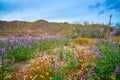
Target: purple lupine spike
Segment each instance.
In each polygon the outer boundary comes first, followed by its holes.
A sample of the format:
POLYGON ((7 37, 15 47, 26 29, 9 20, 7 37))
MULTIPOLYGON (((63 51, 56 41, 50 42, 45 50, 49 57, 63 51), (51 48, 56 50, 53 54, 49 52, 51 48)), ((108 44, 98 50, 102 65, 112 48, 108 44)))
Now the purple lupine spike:
POLYGON ((62 53, 63 57, 63 60, 65 63, 66 59, 66 53, 64 52, 62 53))
POLYGON ((115 45, 117 43, 113 41, 112 44, 113 45, 115 45))
POLYGON ((29 40, 28 39, 24 39, 24 46, 27 47, 29 46, 29 40))
POLYGON ((57 54, 58 50, 58 46, 56 46, 56 50, 55 50, 57 54))
POLYGON ((98 45, 98 40, 97 38, 95 42, 96 46, 98 45))
POLYGON ((3 53, 5 53, 5 48, 2 48, 1 51, 3 53))
POLYGON ((11 62, 13 65, 15 61, 14 57, 11 61, 11 62))
POLYGON ((93 66, 88 73, 88 76, 91 77, 93 76, 93 66))
POLYGON ((99 51, 95 51, 95 54, 97 58, 100 58, 101 56, 99 51))
POLYGON ((113 40, 114 39, 109 39, 109 43, 112 44, 113 40))
POLYGON ((113 36, 113 32, 110 32, 110 36, 113 36))
POLYGON ((117 75, 119 75, 120 73, 120 63, 115 69, 116 76, 117 75))
POLYGON ((116 34, 117 30, 115 28, 111 33, 110 31, 110 36, 114 36, 116 34))
POLYGON ((55 63, 55 71, 57 71, 58 70, 59 64, 58 60, 56 60, 55 63))
POLYGON ((117 31, 115 28, 113 31, 113 35, 115 35, 117 31))
POLYGON ((2 57, 2 63, 3 65, 6 61, 5 50, 5 48, 3 48, 1 49, 2 57))
POLYGON ((104 28, 102 28, 99 30, 100 34, 103 34, 104 30, 104 28))
POLYGON ((78 60, 77 59, 77 54, 75 52, 74 57, 74 61, 78 60))
POLYGON ((86 76, 82 76, 81 78, 80 76, 80 80, 86 80, 86 76))

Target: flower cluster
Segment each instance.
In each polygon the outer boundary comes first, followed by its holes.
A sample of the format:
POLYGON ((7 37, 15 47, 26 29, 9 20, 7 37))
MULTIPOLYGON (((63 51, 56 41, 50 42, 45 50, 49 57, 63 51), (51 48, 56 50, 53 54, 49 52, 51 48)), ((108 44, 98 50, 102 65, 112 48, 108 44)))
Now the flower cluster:
POLYGON ((75 44, 76 44, 85 45, 83 44, 88 44, 90 39, 88 38, 76 38, 71 41, 75 44))

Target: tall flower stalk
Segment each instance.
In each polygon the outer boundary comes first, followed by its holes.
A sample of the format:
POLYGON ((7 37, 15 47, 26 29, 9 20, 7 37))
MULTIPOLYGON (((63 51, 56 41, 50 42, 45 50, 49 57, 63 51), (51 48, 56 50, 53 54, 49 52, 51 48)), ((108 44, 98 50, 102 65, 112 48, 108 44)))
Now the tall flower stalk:
POLYGON ((104 30, 104 28, 102 28, 99 30, 100 34, 100 38, 101 40, 104 30))
POLYGON ((4 71, 4 67, 6 60, 5 52, 5 48, 3 48, 1 49, 2 57, 2 68, 1 72, 2 70, 1 75, 1 80, 4 80, 4 75, 5 77, 4 71))
POLYGON ((63 60, 65 63, 66 59, 66 53, 64 52, 62 53, 63 57, 63 60))
POLYGON ((5 52, 5 48, 3 48, 1 49, 2 57, 2 64, 4 64, 6 60, 5 52))

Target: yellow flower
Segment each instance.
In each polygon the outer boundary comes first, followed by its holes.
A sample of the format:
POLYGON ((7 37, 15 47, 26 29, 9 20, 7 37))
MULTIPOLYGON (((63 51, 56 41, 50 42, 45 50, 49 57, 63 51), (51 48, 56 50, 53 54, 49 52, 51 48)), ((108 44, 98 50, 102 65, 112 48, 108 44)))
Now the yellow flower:
POLYGON ((87 71, 88 71, 87 67, 86 70, 87 71))
POLYGON ((96 64, 94 63, 91 64, 94 66, 96 66, 96 64))
POLYGON ((50 77, 50 80, 52 80, 52 77, 50 77))
POLYGON ((116 76, 114 72, 110 77, 112 78, 110 79, 115 79, 116 76))
POLYGON ((79 61, 82 62, 81 58, 79 61))
POLYGON ((51 58, 50 61, 51 62, 52 62, 51 58))
POLYGON ((45 60, 41 60, 41 63, 45 62, 43 61, 45 60))
POLYGON ((53 69, 48 70, 51 72, 52 70, 53 69))
POLYGON ((37 76, 36 74, 34 77, 34 80, 37 76))
POLYGON ((47 71, 46 73, 47 77, 49 74, 47 71))
POLYGON ((62 60, 60 63, 60 66, 64 66, 64 62, 62 60))
POLYGON ((42 78, 44 78, 44 76, 42 75, 39 76, 42 78))
POLYGON ((34 77, 30 76, 30 80, 31 79, 34 77))
POLYGON ((41 67, 38 66, 35 68, 39 69, 41 67))

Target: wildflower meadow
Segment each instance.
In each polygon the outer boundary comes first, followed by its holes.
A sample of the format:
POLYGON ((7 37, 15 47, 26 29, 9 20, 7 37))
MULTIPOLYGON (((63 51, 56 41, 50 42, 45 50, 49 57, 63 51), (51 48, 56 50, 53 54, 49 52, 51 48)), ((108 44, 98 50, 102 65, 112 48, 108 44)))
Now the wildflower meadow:
POLYGON ((99 37, 97 38, 84 38, 80 37, 70 40, 72 39, 66 38, 62 39, 61 40, 59 36, 46 36, 48 37, 40 36, 36 37, 28 35, 26 36, 12 36, 3 37, 1 41, 0 42, 0 56, 1 60, 0 73, 0 79, 3 80, 119 80, 120 78, 120 38, 113 37, 115 36, 116 31, 115 29, 107 35, 103 34, 105 33, 105 28, 101 28, 98 33, 99 37))

